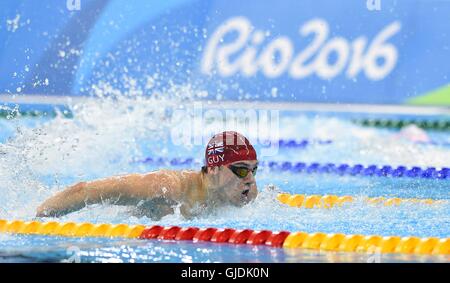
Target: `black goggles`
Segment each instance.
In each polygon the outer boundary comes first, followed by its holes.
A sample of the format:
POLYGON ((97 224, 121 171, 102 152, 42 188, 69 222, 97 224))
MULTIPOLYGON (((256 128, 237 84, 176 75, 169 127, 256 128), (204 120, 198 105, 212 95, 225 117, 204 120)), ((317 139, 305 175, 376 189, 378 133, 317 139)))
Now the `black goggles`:
POLYGON ((255 167, 252 169, 245 167, 241 166, 237 166, 230 165, 226 166, 238 177, 240 178, 244 178, 248 176, 249 172, 253 172, 252 173, 254 177, 256 175, 257 167, 255 167))

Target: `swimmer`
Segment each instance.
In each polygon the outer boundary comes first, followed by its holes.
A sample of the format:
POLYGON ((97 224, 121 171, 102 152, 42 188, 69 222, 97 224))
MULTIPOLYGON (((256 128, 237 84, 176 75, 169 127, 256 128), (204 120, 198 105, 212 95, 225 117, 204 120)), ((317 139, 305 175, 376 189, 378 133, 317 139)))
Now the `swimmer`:
POLYGON ((213 136, 207 146, 205 153, 205 164, 200 171, 184 170, 180 171, 168 170, 161 170, 144 174, 132 174, 88 182, 81 182, 70 187, 46 200, 37 210, 37 217, 58 217, 81 209, 88 205, 103 203, 107 203, 134 207, 136 216, 146 216, 154 220, 158 220, 167 215, 174 213, 174 209, 178 204, 181 213, 185 218, 189 219, 222 206, 229 205, 241 207, 255 199, 258 193, 255 178, 258 164, 256 152, 249 140, 237 132, 227 131, 213 136))

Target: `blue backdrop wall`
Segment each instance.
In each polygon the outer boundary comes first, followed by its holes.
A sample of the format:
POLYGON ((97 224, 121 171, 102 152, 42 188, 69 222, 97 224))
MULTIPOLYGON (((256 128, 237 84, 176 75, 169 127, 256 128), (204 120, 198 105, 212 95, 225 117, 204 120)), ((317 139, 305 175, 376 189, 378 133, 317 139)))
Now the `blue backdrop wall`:
POLYGON ((175 85, 183 85, 204 90, 203 96, 209 98, 338 103, 379 103, 402 104, 428 98, 438 104, 445 104, 450 98, 449 84, 450 68, 450 1, 416 0, 379 1, 353 0, 338 1, 328 0, 288 0, 280 1, 258 0, 170 0, 160 1, 138 0, 54 0, 44 1, 2 0, 0 6, 0 94, 90 95, 99 86, 111 86, 119 90, 139 89, 149 93, 153 90, 165 90, 175 85))

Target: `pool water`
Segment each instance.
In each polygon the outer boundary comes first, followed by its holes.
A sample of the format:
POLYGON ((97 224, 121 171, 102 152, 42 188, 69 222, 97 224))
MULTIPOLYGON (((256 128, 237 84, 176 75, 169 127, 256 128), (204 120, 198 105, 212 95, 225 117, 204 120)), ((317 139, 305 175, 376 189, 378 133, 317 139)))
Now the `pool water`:
MULTIPOLYGON (((134 172, 142 173, 161 168, 198 170, 201 165, 206 140, 216 129, 234 129, 219 121, 206 122, 204 130, 190 129, 192 136, 180 144, 179 139, 174 142, 174 128, 181 125, 187 131, 182 120, 173 119, 173 114, 181 105, 179 101, 136 98, 125 98, 118 100, 102 100, 71 106, 75 117, 0 119, 0 219, 34 220, 36 207, 47 198, 68 185, 81 181, 134 172), (196 161, 187 165, 159 165, 142 161, 148 158, 192 158, 196 161), (201 144, 193 144, 194 137, 204 138, 201 144)), ((60 218, 47 220, 101 223, 119 223, 153 225, 259 229, 391 236, 450 237, 450 179, 375 177, 314 173, 310 174, 276 171, 262 165, 257 175, 257 183, 260 193, 255 201, 242 208, 226 207, 211 214, 190 220, 184 219, 178 211, 157 221, 145 217, 139 218, 132 215, 129 208, 107 205, 94 205, 60 218), (278 202, 275 197, 282 192, 297 194, 318 194, 353 195, 357 201, 329 209, 310 209, 289 207, 278 202), (431 198, 445 201, 430 205, 403 203, 397 206, 369 205, 362 199, 377 196, 408 198, 431 198)), ((7 235, 0 235, 0 261, 12 262, 47 261, 120 262, 294 262, 377 261, 376 255, 352 253, 339 253, 259 247, 235 246, 226 244, 192 243, 152 240, 138 240, 7 235)), ((279 111, 278 139, 289 140, 328 141, 332 142, 311 142, 305 147, 280 147, 270 156, 260 156, 261 162, 277 161, 348 164, 435 167, 450 167, 450 136, 448 132, 426 131, 431 143, 419 143, 400 136, 398 130, 365 128, 352 123, 348 115, 279 111)), ((446 257, 391 255, 382 254, 381 261, 449 261, 446 257)), ((275 129, 259 127, 257 131, 271 134, 275 129)), ((247 135, 245 125, 237 123, 237 129, 247 135)), ((256 148, 259 154, 267 146, 256 144, 256 148)))
POLYGON ((384 262, 439 262, 448 261, 448 258, 435 256, 424 256, 397 254, 376 254, 333 252, 299 249, 289 249, 273 248, 262 246, 248 246, 224 244, 214 244, 203 242, 198 243, 154 240, 134 240, 91 238, 73 238, 34 236, 10 236, 1 238, 0 253, 0 262, 71 262, 76 263, 80 262, 91 263, 149 263, 164 262, 195 263, 240 262, 246 263, 291 262, 365 262, 369 263, 384 262))

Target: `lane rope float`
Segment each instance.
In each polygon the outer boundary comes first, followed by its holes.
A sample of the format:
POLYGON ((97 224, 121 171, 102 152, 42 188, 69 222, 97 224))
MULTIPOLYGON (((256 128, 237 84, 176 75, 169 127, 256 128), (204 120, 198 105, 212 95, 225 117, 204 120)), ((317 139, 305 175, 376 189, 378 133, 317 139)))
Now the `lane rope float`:
MULTIPOLYGON (((357 175, 364 176, 392 177, 397 178, 403 177, 431 179, 450 179, 450 168, 444 167, 434 167, 422 168, 418 166, 412 166, 410 167, 402 165, 397 166, 385 165, 381 166, 377 165, 369 165, 365 166, 361 164, 352 165, 343 163, 339 164, 331 163, 321 163, 315 162, 311 163, 282 161, 262 161, 258 164, 262 167, 267 167, 269 170, 311 174, 315 173, 326 174, 331 174, 357 176, 357 175)), ((166 158, 160 157, 156 158, 148 157, 143 160, 133 160, 132 163, 142 163, 144 164, 165 166, 169 165, 174 166, 185 166, 189 165, 202 166, 202 160, 191 158, 166 158)))
POLYGON ((450 130, 450 120, 420 120, 412 119, 408 120, 398 119, 380 119, 374 118, 376 119, 352 119, 352 122, 359 125, 369 127, 384 128, 388 128, 399 129, 405 126, 410 125, 415 125, 423 129, 437 130, 444 131, 450 130))
POLYGON ((396 167, 388 165, 381 166, 371 165, 366 166, 359 164, 353 165, 342 163, 343 164, 328 163, 324 164, 316 163, 311 163, 309 164, 301 162, 294 163, 292 162, 278 162, 270 161, 267 165, 270 169, 275 170, 288 171, 296 173, 328 173, 342 175, 349 175, 354 176, 358 175, 365 176, 394 177, 407 177, 414 178, 437 179, 450 179, 450 168, 444 167, 440 169, 435 167, 422 168, 417 166, 409 167, 401 165, 396 167))
MULTIPOLYGON (((293 194, 283 193, 277 195, 277 200, 283 204, 288 205, 292 207, 313 208, 331 208, 335 206, 340 206, 347 202, 351 202, 356 201, 354 197, 347 195, 348 196, 326 195, 315 195, 293 194)), ((385 206, 390 206, 399 205, 403 203, 428 204, 436 204, 444 202, 445 200, 422 199, 412 198, 392 198, 377 197, 373 198, 366 198, 363 200, 370 204, 382 204, 385 206)))
POLYGON ((65 109, 56 111, 43 111, 37 110, 23 111, 12 109, 6 108, 2 108, 0 104, 0 119, 3 118, 8 120, 18 118, 24 117, 39 118, 45 117, 48 118, 54 118, 60 115, 65 118, 74 118, 73 113, 69 110, 65 109))
POLYGON ((171 226, 164 227, 157 225, 149 227, 142 225, 112 224, 76 223, 72 222, 62 223, 53 221, 47 222, 12 220, 14 221, 0 220, 0 233, 32 235, 40 235, 74 237, 112 237, 182 241, 222 243, 248 245, 262 245, 270 247, 297 248, 333 251, 395 253, 431 255, 450 255, 450 238, 438 238, 432 237, 426 238, 372 235, 368 236, 362 235, 347 235, 339 233, 328 234, 320 232, 316 233, 277 231, 244 229, 240 230, 229 228, 206 228, 171 226))

